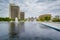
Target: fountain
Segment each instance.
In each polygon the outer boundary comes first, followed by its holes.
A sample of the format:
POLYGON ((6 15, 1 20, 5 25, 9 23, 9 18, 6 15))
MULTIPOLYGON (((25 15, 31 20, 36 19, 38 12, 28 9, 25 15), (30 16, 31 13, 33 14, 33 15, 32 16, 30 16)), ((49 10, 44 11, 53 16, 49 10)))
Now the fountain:
POLYGON ((15 21, 15 23, 18 23, 18 18, 16 16, 15 21))
POLYGON ((16 16, 15 21, 15 30, 17 34, 18 32, 18 27, 19 21, 18 23, 18 18, 16 16))

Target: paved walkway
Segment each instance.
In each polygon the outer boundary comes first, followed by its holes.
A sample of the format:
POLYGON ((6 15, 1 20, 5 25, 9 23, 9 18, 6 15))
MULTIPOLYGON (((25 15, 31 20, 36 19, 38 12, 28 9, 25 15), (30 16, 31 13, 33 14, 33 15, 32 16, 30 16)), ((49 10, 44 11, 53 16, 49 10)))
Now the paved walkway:
POLYGON ((40 22, 43 24, 50 26, 54 28, 56 28, 60 30, 60 22, 40 22))

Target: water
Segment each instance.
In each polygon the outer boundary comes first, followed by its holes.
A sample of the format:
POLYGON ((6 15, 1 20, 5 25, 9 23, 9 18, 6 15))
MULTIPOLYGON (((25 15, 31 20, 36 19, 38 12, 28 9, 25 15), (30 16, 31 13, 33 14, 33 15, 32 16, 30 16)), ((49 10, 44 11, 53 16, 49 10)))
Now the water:
POLYGON ((60 40, 60 32, 48 27, 43 25, 41 23, 35 22, 37 23, 33 22, 19 22, 19 24, 15 25, 15 23, 13 22, 0 22, 0 40, 60 40))
POLYGON ((18 18, 16 16, 15 21, 15 23, 18 23, 18 18))

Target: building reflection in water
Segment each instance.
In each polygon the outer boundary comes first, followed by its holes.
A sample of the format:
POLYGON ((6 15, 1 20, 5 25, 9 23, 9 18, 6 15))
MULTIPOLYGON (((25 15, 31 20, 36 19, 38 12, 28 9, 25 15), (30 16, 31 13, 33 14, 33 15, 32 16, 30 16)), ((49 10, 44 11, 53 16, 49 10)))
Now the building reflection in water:
POLYGON ((24 22, 19 22, 21 23, 17 24, 13 22, 11 22, 10 25, 9 36, 10 34, 9 39, 12 40, 19 40, 20 39, 20 35, 23 31, 24 33, 24 22))
POLYGON ((19 28, 20 31, 19 32, 21 33, 25 31, 24 29, 25 25, 24 27, 24 22, 20 22, 19 25, 20 30, 19 28))

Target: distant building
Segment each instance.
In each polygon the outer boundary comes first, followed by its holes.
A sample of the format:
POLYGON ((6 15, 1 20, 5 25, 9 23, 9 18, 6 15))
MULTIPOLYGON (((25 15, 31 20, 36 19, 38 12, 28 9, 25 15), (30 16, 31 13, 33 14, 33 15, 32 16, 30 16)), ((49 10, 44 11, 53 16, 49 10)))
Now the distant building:
POLYGON ((20 18, 19 15, 19 6, 18 6, 14 4, 10 4, 10 18, 14 19, 17 18, 15 17, 20 18))
POLYGON ((42 21, 50 21, 52 16, 50 15, 52 14, 42 14, 44 15, 40 15, 38 19, 42 21))
POLYGON ((51 17, 51 14, 42 14, 44 15, 40 15, 39 18, 48 17, 46 16, 51 17))
POLYGON ((57 15, 54 17, 60 19, 60 16, 58 15, 57 15))
POLYGON ((23 20, 24 20, 24 16, 25 16, 24 12, 20 12, 20 19, 23 20))

